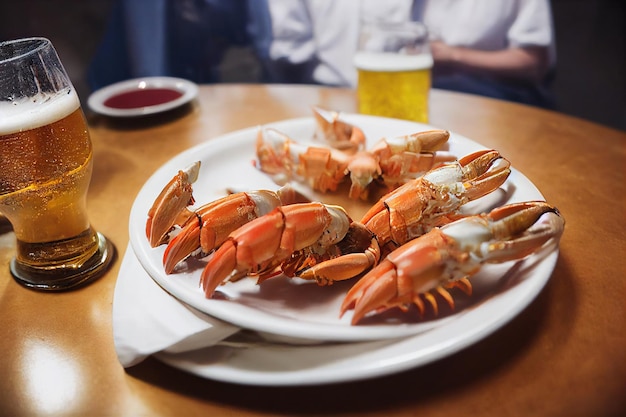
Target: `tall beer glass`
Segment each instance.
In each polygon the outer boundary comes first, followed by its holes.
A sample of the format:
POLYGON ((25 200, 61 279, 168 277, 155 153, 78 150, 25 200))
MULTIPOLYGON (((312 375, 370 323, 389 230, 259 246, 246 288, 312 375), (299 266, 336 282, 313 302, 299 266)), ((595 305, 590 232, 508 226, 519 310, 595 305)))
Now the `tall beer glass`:
POLYGON ((428 105, 431 81, 432 56, 430 52, 426 27, 422 23, 411 21, 388 21, 383 18, 377 19, 368 18, 361 20, 361 25, 358 49, 353 62, 358 72, 357 92, 359 113, 406 119, 426 123, 428 122, 428 105))
POLYGON ((44 38, 29 38, 0 43, 0 212, 11 222, 17 241, 17 253, 10 266, 14 278, 23 285, 42 290, 64 290, 85 284, 98 276, 109 264, 114 252, 113 246, 90 226, 86 209, 86 196, 92 173, 93 153, 88 130, 78 97, 50 41, 44 38))

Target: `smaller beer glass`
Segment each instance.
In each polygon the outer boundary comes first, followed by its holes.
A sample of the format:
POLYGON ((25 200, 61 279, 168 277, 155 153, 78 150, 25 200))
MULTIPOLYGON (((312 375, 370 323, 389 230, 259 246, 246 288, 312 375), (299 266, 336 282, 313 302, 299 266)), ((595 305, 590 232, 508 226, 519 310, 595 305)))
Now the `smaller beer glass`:
POLYGON ((110 263, 115 250, 108 240, 90 226, 86 209, 86 196, 91 177, 93 161, 92 147, 87 126, 78 97, 50 41, 42 37, 0 42, 0 211, 10 222, 16 237, 17 252, 10 265, 11 273, 18 282, 28 287, 43 290, 64 290, 83 285, 100 275, 110 263))
POLYGON ((407 21, 402 22, 368 18, 361 20, 358 50, 354 58, 354 63, 358 73, 357 93, 358 97, 358 108, 360 113, 404 119, 426 123, 428 122, 428 107, 433 61, 428 42, 428 34, 425 26, 419 22, 407 21))

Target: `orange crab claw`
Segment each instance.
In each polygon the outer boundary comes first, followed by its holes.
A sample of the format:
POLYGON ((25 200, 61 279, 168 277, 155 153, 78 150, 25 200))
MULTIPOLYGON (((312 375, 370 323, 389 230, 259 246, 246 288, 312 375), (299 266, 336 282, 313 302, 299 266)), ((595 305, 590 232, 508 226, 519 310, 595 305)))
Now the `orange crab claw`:
POLYGON ((289 262, 292 254, 311 248, 312 251, 323 251, 325 247, 335 244, 343 239, 349 228, 351 220, 341 207, 325 205, 321 203, 303 203, 278 207, 265 215, 245 224, 230 234, 224 244, 218 248, 207 264, 201 275, 201 283, 207 297, 211 297, 216 288, 227 279, 235 280, 249 274, 257 275, 261 279, 276 274, 275 269, 280 267, 282 263, 289 262))
POLYGON ((432 306, 434 313, 438 314, 438 305, 433 293, 440 294, 454 309, 454 300, 445 288, 458 287, 467 292, 471 292, 471 285, 466 279, 479 271, 483 264, 520 260, 542 248, 549 241, 558 241, 563 231, 564 221, 557 209, 544 201, 532 201, 499 207, 486 214, 467 217, 431 231, 391 252, 378 266, 370 271, 348 292, 341 306, 341 315, 354 308, 352 323, 356 324, 370 313, 378 313, 396 306, 405 310, 413 303, 423 313, 425 300, 432 306))
POLYGON ((466 191, 466 198, 469 200, 475 200, 493 191, 502 185, 506 180, 510 174, 510 163, 506 158, 502 157, 498 151, 492 150, 483 150, 468 155, 460 159, 459 163, 463 168, 463 175, 464 187, 466 191))
POLYGON ((171 274, 178 263, 200 248, 204 254, 209 254, 226 240, 229 234, 244 224, 269 212, 282 204, 281 193, 264 190, 241 192, 224 197, 202 206, 195 212, 195 216, 188 221, 171 241, 164 252, 163 261, 166 274, 171 274))
POLYGON ((352 324, 356 324, 364 318, 370 312, 381 312, 393 307, 407 308, 412 302, 423 308, 419 295, 431 289, 417 282, 418 280, 428 282, 437 277, 443 272, 443 250, 448 244, 446 237, 437 228, 418 239, 412 241, 393 252, 376 267, 370 271, 349 290, 341 306, 341 316, 348 310, 354 309, 352 324), (397 257, 404 262, 399 265, 395 262, 397 257))
POLYGON ((319 107, 313 107, 313 112, 318 128, 318 132, 326 142, 330 144, 333 148, 340 149, 345 151, 354 152, 364 148, 366 140, 364 133, 361 129, 340 119, 338 112, 326 110, 319 107))
POLYGON ((375 236, 363 225, 354 221, 350 226, 348 233, 337 245, 338 252, 337 256, 330 256, 328 260, 320 259, 305 268, 295 271, 295 275, 303 279, 310 280, 314 280, 320 285, 330 285, 335 282, 353 278, 361 274, 375 265, 381 257, 378 242, 375 236))
POLYGON ((459 209, 468 202, 474 200, 494 191, 505 182, 510 173, 510 163, 496 151, 486 150, 473 153, 456 162, 443 165, 430 171, 423 176, 407 183, 382 197, 363 217, 361 222, 378 236, 381 248, 391 242, 398 246, 429 231, 433 227, 440 226, 457 218, 459 209))
POLYGON ((195 162, 183 170, 179 171, 164 188, 158 196, 149 211, 146 226, 146 235, 152 247, 158 246, 168 241, 168 234, 175 224, 183 224, 193 213, 185 208, 186 206, 194 204, 194 199, 192 193, 192 185, 197 179, 200 167, 200 162, 195 162))

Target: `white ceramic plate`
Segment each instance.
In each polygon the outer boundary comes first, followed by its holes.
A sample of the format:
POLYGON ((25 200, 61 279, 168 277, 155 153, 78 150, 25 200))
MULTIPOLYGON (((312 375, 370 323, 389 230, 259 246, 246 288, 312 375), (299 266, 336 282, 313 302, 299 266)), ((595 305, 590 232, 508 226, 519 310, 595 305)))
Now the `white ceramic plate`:
POLYGON ((88 106, 95 112, 105 115, 115 117, 133 117, 150 115, 171 110, 187 103, 196 98, 198 93, 198 86, 194 83, 184 79, 169 77, 146 77, 122 81, 102 88, 92 93, 88 99, 88 106), (163 89, 171 92, 175 92, 176 98, 171 98, 160 104, 136 106, 125 108, 113 107, 107 104, 110 99, 121 94, 134 93, 141 91, 151 90, 153 89, 163 89))
MULTIPOLYGON (((200 159, 202 165, 200 177, 193 186, 197 206, 223 196, 227 187, 247 190, 278 188, 272 180, 253 166, 257 128, 249 128, 214 139, 179 154, 154 173, 138 194, 130 215, 130 242, 141 264, 157 283, 176 298, 208 314, 247 329, 295 338, 317 341, 370 341, 436 333, 454 335, 441 330, 462 320, 470 327, 451 339, 440 343, 465 344, 498 327, 516 314, 532 300, 548 280, 554 266, 556 251, 550 256, 537 255, 529 257, 522 263, 510 263, 486 267, 472 279, 474 293, 470 298, 462 293, 456 294, 457 311, 451 312, 442 304, 440 316, 421 319, 414 310, 404 315, 396 311, 365 319, 359 326, 350 326, 351 311, 339 318, 339 306, 352 282, 338 283, 329 287, 318 287, 315 283, 279 277, 257 286, 253 279, 245 279, 219 287, 220 299, 206 299, 199 285, 202 262, 191 262, 187 271, 166 275, 161 264, 164 247, 150 248, 145 235, 145 223, 148 210, 163 187, 179 170, 200 159)), ((536 187, 518 171, 514 170, 502 190, 467 207, 468 211, 484 211, 495 205, 519 201, 544 199, 536 187)), ((362 128, 371 143, 384 136, 400 135, 430 129, 430 126, 403 121, 358 115, 343 115, 344 119, 362 128)), ((305 141, 313 136, 315 126, 313 118, 301 118, 270 124, 298 140, 305 141)), ((461 157, 484 146, 453 133, 449 142, 449 151, 461 157)), ((318 195, 309 191, 311 198, 341 204, 357 219, 366 206, 336 195, 318 195)))
POLYGON ((156 353, 156 358, 174 367, 205 378, 232 383, 265 386, 289 386, 312 385, 352 381, 392 374, 420 366, 448 356, 482 339, 501 327, 522 311, 540 292, 554 268, 558 255, 557 250, 547 250, 518 264, 514 270, 504 273, 490 295, 483 298, 481 302, 456 314, 454 320, 448 320, 424 332, 401 339, 388 339, 355 343, 337 343, 296 346, 270 343, 239 347, 214 346, 187 353, 156 353))

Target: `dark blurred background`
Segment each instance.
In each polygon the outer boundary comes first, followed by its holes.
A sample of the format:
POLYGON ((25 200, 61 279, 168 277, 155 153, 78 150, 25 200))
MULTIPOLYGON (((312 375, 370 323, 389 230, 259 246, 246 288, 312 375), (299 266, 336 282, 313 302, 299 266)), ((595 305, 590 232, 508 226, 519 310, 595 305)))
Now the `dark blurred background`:
MULTIPOLYGON (((557 66, 553 89, 557 102, 558 111, 622 130, 626 130, 626 52, 624 22, 626 18, 626 2, 622 0, 552 0, 557 48, 557 66)), ((83 102, 90 92, 86 79, 86 70, 101 39, 113 0, 0 0, 0 40, 32 36, 43 36, 52 40, 83 102)), ((260 71, 250 50, 244 47, 236 47, 229 51, 220 67, 223 82, 259 82, 260 71)))

